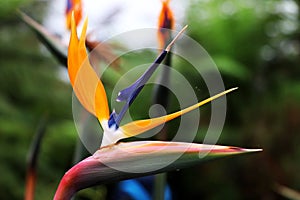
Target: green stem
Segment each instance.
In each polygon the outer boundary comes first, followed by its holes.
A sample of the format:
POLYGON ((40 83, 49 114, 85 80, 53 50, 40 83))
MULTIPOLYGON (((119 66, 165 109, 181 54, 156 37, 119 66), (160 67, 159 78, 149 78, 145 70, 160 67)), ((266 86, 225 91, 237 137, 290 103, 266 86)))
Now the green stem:
MULTIPOLYGON (((171 59, 172 54, 171 53, 167 55, 164 64, 167 66, 163 68, 161 75, 159 79, 159 82, 161 85, 157 85, 157 88, 154 89, 154 101, 153 99, 154 104, 158 104, 162 105, 167 111, 167 109, 169 102, 169 93, 168 88, 164 87, 163 85, 167 86, 170 82, 170 75, 171 59)), ((165 198, 166 180, 167 174, 165 173, 161 173, 163 174, 159 174, 155 175, 154 182, 154 200, 164 200, 165 198)), ((168 139, 167 134, 167 127, 165 126, 155 137, 159 140, 166 140, 168 139)))
POLYGON ((165 198, 166 179, 167 175, 166 173, 163 173, 155 175, 154 186, 154 194, 153 199, 156 200, 164 200, 165 198))

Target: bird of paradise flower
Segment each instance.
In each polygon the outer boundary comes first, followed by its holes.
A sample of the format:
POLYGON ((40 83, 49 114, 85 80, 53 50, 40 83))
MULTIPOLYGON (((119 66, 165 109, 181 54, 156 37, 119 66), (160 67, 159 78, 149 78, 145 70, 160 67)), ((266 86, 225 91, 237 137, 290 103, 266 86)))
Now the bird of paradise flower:
POLYGON ((135 136, 156 127, 195 109, 238 88, 233 88, 220 93, 182 110, 160 117, 148 119, 138 120, 122 125, 120 123, 125 113, 154 71, 164 59, 169 52, 174 43, 186 28, 182 29, 178 34, 160 54, 154 62, 142 76, 138 80, 118 94, 117 101, 124 101, 125 105, 119 113, 109 111, 107 96, 103 84, 96 74, 89 62, 85 45, 85 41, 87 25, 87 18, 84 22, 83 29, 80 38, 77 36, 75 19, 73 14, 71 21, 71 34, 68 52, 68 70, 71 84, 78 99, 86 110, 95 116, 99 121, 103 129, 103 137, 100 149, 91 156, 78 163, 67 172, 62 179, 59 185, 54 198, 55 200, 70 199, 78 190, 98 184, 157 173, 185 167, 196 164, 203 160, 224 156, 256 151, 260 151, 257 149, 250 150, 236 147, 176 142, 146 141, 117 143, 121 139, 135 136), (123 169, 129 169, 138 171, 142 169, 142 173, 131 173, 125 170, 117 170, 109 166, 110 163, 115 166, 123 166, 123 169), (169 165, 166 161, 171 156, 179 153, 184 155, 169 165), (206 157, 199 158, 199 153, 207 153, 206 157), (124 154, 124 151, 133 153, 124 154))
POLYGON ((117 99, 117 101, 126 101, 125 105, 118 115, 113 111, 110 115, 107 97, 104 87, 102 83, 94 71, 87 58, 88 57, 85 45, 85 39, 87 24, 87 20, 85 20, 80 40, 77 38, 75 21, 73 19, 72 24, 72 30, 69 48, 68 69, 70 80, 76 95, 83 106, 92 114, 97 117, 104 131, 103 138, 101 146, 105 146, 113 144, 122 139, 135 136, 156 127, 182 115, 195 109, 207 103, 232 91, 238 88, 233 88, 220 93, 196 104, 174 113, 164 116, 155 118, 139 120, 120 126, 121 119, 123 118, 125 113, 144 85, 151 75, 168 53, 177 38, 186 28, 183 29, 158 57, 153 64, 149 68, 137 81, 127 88, 119 92, 117 99))

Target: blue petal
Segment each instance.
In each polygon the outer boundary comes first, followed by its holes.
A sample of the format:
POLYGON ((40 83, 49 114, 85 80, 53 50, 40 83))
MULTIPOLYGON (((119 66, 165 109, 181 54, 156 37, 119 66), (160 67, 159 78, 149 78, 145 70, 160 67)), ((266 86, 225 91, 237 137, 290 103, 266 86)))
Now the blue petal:
POLYGON ((138 182, 134 179, 130 179, 132 180, 126 180, 119 183, 120 185, 121 190, 129 195, 132 199, 133 200, 151 200, 151 198, 148 191, 138 182))
POLYGON ((163 60, 167 54, 167 52, 165 49, 158 57, 154 62, 140 78, 134 83, 130 86, 120 91, 116 100, 120 102, 123 101, 133 101, 136 97, 141 89, 138 88, 143 87, 145 83, 146 83, 157 68, 159 65, 163 60), (136 92, 139 89, 139 90, 136 94, 135 90, 136 92), (133 100, 131 100, 132 98, 133 100), (136 95, 133 95, 134 94, 136 95))
POLYGON ((108 122, 108 126, 111 128, 114 124, 116 127, 116 129, 118 129, 118 125, 116 123, 116 119, 117 115, 115 111, 113 111, 110 116, 108 122))
POLYGON ((111 116, 108 123, 109 123, 109 127, 111 127, 116 124, 116 128, 120 125, 120 121, 124 116, 129 107, 135 99, 151 76, 157 68, 159 65, 164 59, 170 50, 172 46, 181 34, 186 30, 187 26, 185 26, 175 37, 156 59, 154 62, 139 79, 130 86, 120 91, 116 100, 120 102, 124 101, 126 102, 121 111, 119 114, 114 113, 111 116))
POLYGON ((67 12, 71 11, 72 5, 73 7, 73 2, 71 0, 67 0, 67 5, 66 12, 67 12))
POLYGON ((109 126, 110 127, 114 125, 119 126, 120 122, 124 116, 129 107, 143 88, 145 84, 150 78, 159 65, 164 59, 169 51, 164 50, 157 58, 154 62, 138 80, 128 87, 120 91, 116 100, 119 102, 125 101, 126 102, 122 109, 120 113, 118 114, 114 112, 112 113, 108 122, 109 126))

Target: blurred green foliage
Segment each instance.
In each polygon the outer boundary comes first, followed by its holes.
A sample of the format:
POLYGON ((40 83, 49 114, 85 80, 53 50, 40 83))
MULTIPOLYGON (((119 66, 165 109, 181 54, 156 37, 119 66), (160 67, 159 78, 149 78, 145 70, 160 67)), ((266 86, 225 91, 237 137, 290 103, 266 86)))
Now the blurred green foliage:
POLYGON ((27 4, 33 0, 3 0, 1 1, 0 2, 0 19, 6 18, 7 19, 11 17, 19 7, 25 5, 23 4, 27 4))
MULTIPOLYGON (((275 189, 275 184, 279 183, 300 191, 300 148, 298 144, 300 140, 300 68, 299 1, 293 0, 254 0, 250 1, 240 0, 192 0, 186 14, 186 23, 189 24, 188 34, 202 45, 212 57, 221 72, 226 88, 238 86, 240 90, 228 96, 228 110, 226 124, 218 144, 264 149, 263 153, 247 156, 221 160, 188 169, 173 172, 168 175, 169 182, 177 199, 284 199, 275 189)), ((1 1, 0 18, 5 17, 1 22, 0 31, 0 154, 1 163, 0 199, 21 199, 23 195, 26 166, 26 155, 39 120, 44 113, 49 114, 49 122, 40 154, 36 195, 36 199, 51 199, 62 175, 71 165, 77 136, 72 118, 71 89, 68 83, 62 80, 59 75, 62 69, 58 64, 43 48, 28 27, 18 19, 10 14, 22 1, 1 1)), ((152 89, 146 87, 131 109, 134 118, 144 118, 151 103, 149 95, 152 89)), ((124 71, 130 67, 152 61, 156 52, 147 52, 125 55, 122 61, 124 71)), ((201 113, 201 130, 197 136, 196 143, 203 140, 203 130, 208 127, 210 116, 209 107, 205 107, 201 113)), ((195 87, 199 84, 198 79, 185 66, 177 68, 190 79, 195 87)), ((42 9, 37 13, 29 13, 37 19, 42 19, 42 9)), ((178 105, 173 96, 170 110, 176 110, 178 105)), ((105 83, 110 87, 111 73, 104 77, 105 83)), ((81 195, 87 197, 96 191, 81 191, 81 195)), ((106 191, 101 187, 102 193, 97 195, 102 196, 106 191)), ((183 62, 175 61, 174 67, 183 62)), ((207 94, 200 94, 201 99, 207 94)), ((108 94, 112 90, 108 87, 108 94)))
MULTIPOLYGON (((76 134, 72 118, 71 108, 71 88, 68 83, 62 81, 57 74, 60 68, 50 54, 41 53, 42 47, 29 28, 14 15, 13 15, 1 21, 0 34, 0 146, 1 169, 0 190, 0 199, 22 199, 24 191, 26 164, 26 157, 33 137, 41 117, 47 112, 49 119, 46 135, 41 150, 38 171, 37 199, 49 199, 53 196, 59 180, 71 163, 76 134)), ((6 5, 15 1, 4 1, 6 5)), ((0 4, 4 4, 2 0, 0 4)))
POLYGON ((219 1, 215 0, 205 1, 193 1, 188 12, 189 35, 200 42, 213 58, 222 74, 225 86, 239 86, 239 91, 235 94, 229 96, 227 120, 224 130, 218 143, 249 147, 260 147, 265 150, 262 154, 213 162, 191 170, 182 170, 180 177, 183 182, 190 182, 194 184, 185 184, 180 191, 185 190, 181 197, 204 199, 283 199, 274 188, 275 182, 300 190, 299 174, 300 160, 296 158, 300 151, 298 143, 300 139, 300 110, 299 97, 300 91, 299 66, 300 62, 299 19, 299 1, 281 1, 271 0, 261 1, 257 0, 249 1, 236 0, 226 1, 219 1), (193 181, 196 172, 200 181, 193 181))

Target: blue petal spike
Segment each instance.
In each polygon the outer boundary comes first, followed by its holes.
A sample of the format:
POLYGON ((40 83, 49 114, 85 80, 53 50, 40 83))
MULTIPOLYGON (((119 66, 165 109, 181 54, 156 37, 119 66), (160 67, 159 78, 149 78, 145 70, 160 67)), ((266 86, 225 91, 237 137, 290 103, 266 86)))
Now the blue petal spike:
POLYGON ((116 100, 119 102, 126 101, 133 101, 136 97, 136 96, 138 93, 142 88, 149 79, 159 65, 163 60, 167 54, 167 52, 165 49, 154 62, 138 80, 134 83, 128 87, 120 91, 116 100), (135 93, 136 95, 134 95, 135 93), (139 88, 139 91, 138 90, 139 88))
POLYGON ((128 87, 120 91, 117 96, 116 101, 121 102, 125 101, 126 102, 119 114, 113 112, 110 117, 108 123, 109 127, 111 127, 116 124, 116 128, 118 128, 121 121, 129 107, 143 88, 145 84, 150 78, 159 65, 164 59, 170 50, 172 46, 178 38, 184 31, 187 27, 186 25, 176 36, 170 43, 166 48, 166 49, 161 52, 154 62, 138 80, 128 87))
POLYGON ((116 122, 117 115, 115 111, 115 109, 111 114, 108 121, 108 126, 111 127, 114 125, 116 126, 116 129, 118 129, 118 126, 116 122))

